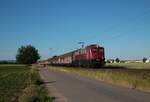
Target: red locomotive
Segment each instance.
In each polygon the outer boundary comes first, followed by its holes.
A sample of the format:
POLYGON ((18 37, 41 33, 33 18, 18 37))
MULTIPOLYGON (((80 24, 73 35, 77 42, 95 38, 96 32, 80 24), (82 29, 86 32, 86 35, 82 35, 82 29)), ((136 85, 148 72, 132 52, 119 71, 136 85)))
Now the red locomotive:
POLYGON ((59 65, 72 66, 87 67, 99 67, 104 65, 105 63, 105 61, 104 48, 99 46, 95 44, 87 46, 85 48, 81 48, 77 50, 71 52, 58 56, 52 57, 54 58, 49 59, 50 63, 50 64, 55 65, 59 65))

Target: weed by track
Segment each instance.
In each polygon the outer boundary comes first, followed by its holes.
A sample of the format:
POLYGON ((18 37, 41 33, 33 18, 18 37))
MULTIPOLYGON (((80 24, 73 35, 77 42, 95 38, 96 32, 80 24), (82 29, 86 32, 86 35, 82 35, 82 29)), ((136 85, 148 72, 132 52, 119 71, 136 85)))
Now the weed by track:
POLYGON ((107 82, 113 84, 123 86, 134 89, 143 91, 148 92, 150 92, 150 70, 138 69, 127 69, 123 68, 123 69, 118 68, 114 69, 110 68, 96 69, 77 68, 75 67, 56 67, 51 66, 47 67, 51 70, 56 71, 61 71, 66 73, 75 74, 86 77, 107 82))

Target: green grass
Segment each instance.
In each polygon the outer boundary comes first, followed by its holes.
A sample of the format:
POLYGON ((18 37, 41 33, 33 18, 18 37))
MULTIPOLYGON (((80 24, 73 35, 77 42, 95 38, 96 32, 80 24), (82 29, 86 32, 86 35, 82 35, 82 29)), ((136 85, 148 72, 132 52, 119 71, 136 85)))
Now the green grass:
POLYGON ((134 69, 150 69, 150 63, 107 63, 106 66, 113 67, 122 67, 134 69))
POLYGON ((41 100, 46 100, 48 101, 35 101, 38 102, 52 102, 47 100, 49 99, 47 98, 51 99, 47 96, 47 93, 44 87, 40 85, 42 81, 41 80, 39 75, 37 71, 34 70, 34 69, 24 65, 0 65, 0 102, 18 102, 16 101, 25 102, 36 102, 32 99, 41 100), (30 88, 30 93, 36 93, 36 95, 34 94, 29 94, 29 92, 25 90, 29 90, 30 88), (41 98, 36 98, 39 97, 41 98), (30 101, 28 100, 31 99, 30 101), (22 101, 25 100, 27 101, 22 101))
POLYGON ((128 71, 121 71, 120 68, 117 72, 117 70, 109 69, 105 69, 95 70, 80 68, 72 68, 74 67, 70 68, 63 67, 57 68, 59 67, 55 67, 49 66, 51 67, 47 67, 51 70, 56 71, 62 71, 66 73, 73 74, 77 74, 77 75, 86 77, 98 80, 104 81, 108 83, 115 84, 113 85, 118 85, 130 88, 139 90, 147 92, 150 92, 150 72, 146 73, 140 74, 132 72, 134 73, 132 73, 128 71))
POLYGON ((30 68, 26 66, 22 65, 23 66, 7 66, 4 65, 0 66, 0 102, 8 102, 15 101, 18 97, 18 96, 27 85, 28 82, 27 81, 29 77, 30 68))

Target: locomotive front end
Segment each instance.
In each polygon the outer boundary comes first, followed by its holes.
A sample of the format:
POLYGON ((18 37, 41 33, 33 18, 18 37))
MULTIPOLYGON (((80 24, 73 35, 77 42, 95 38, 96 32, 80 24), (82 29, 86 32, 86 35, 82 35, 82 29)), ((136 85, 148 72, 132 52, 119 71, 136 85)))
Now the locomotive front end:
POLYGON ((90 45, 88 48, 89 51, 88 56, 89 61, 90 59, 90 64, 94 67, 99 67, 104 65, 105 63, 104 49, 104 48, 97 45, 90 45))

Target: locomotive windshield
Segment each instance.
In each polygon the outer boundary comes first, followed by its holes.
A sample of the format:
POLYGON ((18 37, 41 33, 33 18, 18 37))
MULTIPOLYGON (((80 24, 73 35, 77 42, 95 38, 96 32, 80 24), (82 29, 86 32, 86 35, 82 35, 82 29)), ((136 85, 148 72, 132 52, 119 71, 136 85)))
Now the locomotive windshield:
POLYGON ((97 52, 97 49, 93 49, 92 52, 95 53, 97 52))

